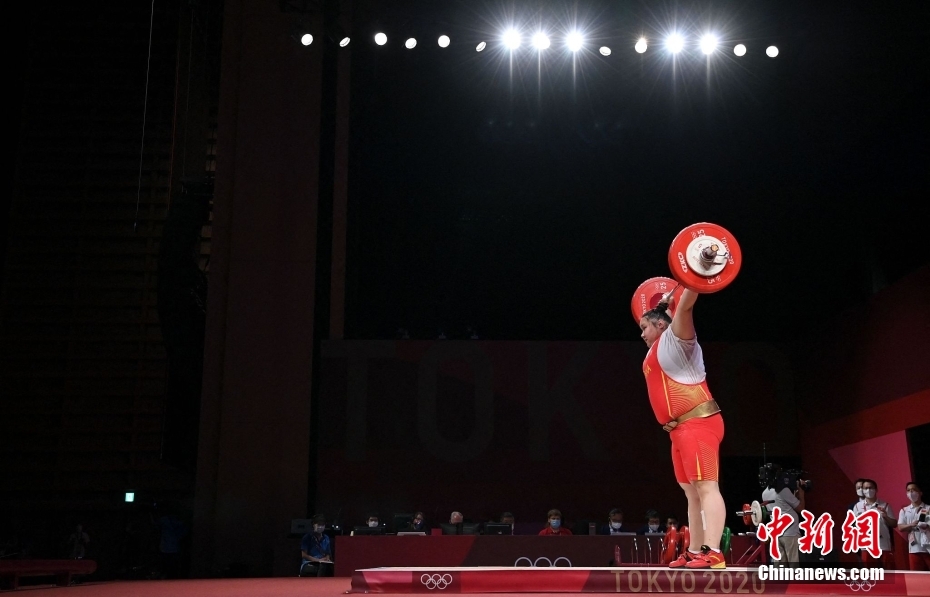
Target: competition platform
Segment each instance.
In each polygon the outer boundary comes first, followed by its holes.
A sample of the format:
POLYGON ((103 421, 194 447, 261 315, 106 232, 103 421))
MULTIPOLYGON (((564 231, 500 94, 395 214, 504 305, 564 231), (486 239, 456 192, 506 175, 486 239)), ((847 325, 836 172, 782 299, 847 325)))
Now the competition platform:
POLYGON ((479 593, 657 593, 689 595, 698 594, 714 594, 863 595, 930 596, 930 572, 886 571, 882 581, 788 582, 761 580, 757 568, 733 567, 722 570, 694 570, 628 566, 622 567, 571 568, 567 567, 424 567, 360 569, 352 575, 350 593, 418 594, 479 593))

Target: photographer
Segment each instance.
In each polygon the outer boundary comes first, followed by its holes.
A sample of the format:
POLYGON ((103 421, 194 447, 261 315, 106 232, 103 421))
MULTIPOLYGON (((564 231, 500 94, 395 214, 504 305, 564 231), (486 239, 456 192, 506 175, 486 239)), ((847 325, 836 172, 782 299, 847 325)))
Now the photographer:
POLYGON ((771 563, 782 566, 798 567, 800 562, 798 544, 800 533, 799 523, 800 519, 800 513, 805 507, 805 495, 804 488, 807 482, 798 478, 799 474, 794 471, 783 471, 778 465, 766 464, 760 472, 760 482, 765 488, 762 494, 762 502, 772 502, 766 505, 769 512, 773 512, 775 507, 779 508, 781 512, 790 515, 792 519, 792 523, 778 539, 778 546, 781 557, 771 563))

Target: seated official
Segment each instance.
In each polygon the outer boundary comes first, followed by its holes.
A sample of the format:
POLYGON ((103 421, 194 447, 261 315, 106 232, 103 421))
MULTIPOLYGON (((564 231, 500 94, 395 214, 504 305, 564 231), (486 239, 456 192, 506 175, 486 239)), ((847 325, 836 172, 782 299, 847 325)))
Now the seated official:
POLYGON ((637 534, 641 535, 650 534, 664 534, 665 530, 660 530, 660 517, 657 511, 652 509, 646 512, 646 517, 647 521, 646 525, 637 530, 637 534))
POLYGON ((598 534, 603 535, 614 535, 622 533, 633 532, 631 528, 625 527, 623 519, 623 512, 620 508, 615 508, 610 510, 607 523, 600 528, 598 534))
POLYGON ((359 534, 367 534, 365 535, 375 534, 379 535, 383 533, 385 529, 382 525, 379 516, 372 512, 368 517, 364 525, 355 526, 352 535, 359 534))
POLYGON ((570 536, 573 534, 569 529, 562 526, 562 517, 561 512, 557 509, 553 509, 548 512, 548 524, 543 530, 538 533, 539 536, 570 536))
POLYGON ((420 532, 429 534, 429 530, 425 522, 424 514, 421 512, 416 512, 409 524, 397 529, 398 532, 420 532))
POLYGON ((674 527, 676 530, 680 528, 679 522, 676 515, 668 515, 666 522, 666 526, 665 530, 668 531, 674 527))
POLYGON ((334 568, 330 538, 324 534, 325 526, 325 517, 318 516, 313 519, 313 530, 301 539, 301 554, 302 558, 299 576, 304 577, 320 577, 333 576, 334 568))

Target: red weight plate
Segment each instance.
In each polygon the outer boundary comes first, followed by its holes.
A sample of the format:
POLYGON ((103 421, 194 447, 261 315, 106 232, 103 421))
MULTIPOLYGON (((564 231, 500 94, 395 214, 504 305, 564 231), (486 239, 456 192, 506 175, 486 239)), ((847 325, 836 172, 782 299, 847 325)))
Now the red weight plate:
POLYGON ((732 234, 721 226, 710 223, 698 223, 687 227, 676 236, 671 245, 668 257, 669 265, 674 277, 685 287, 701 293, 713 293, 721 290, 730 284, 736 277, 741 267, 742 257, 741 249, 732 234), (716 248, 720 253, 726 254, 725 263, 722 268, 704 270, 700 264, 696 266, 693 261, 699 249, 704 248, 704 242, 712 238, 720 241, 716 248))
POLYGON ((677 558, 678 543, 677 532, 673 533, 670 530, 667 534, 667 538, 665 551, 663 555, 663 564, 667 565, 677 558))
MULTIPOLYGON (((678 282, 670 278, 664 277, 655 277, 647 280, 638 287, 632 298, 631 305, 634 320, 638 326, 643 314, 656 306, 665 294, 678 287, 673 296, 679 298, 682 290, 678 282)), ((671 311, 673 316, 677 306, 673 303, 671 311)))
MULTIPOLYGON (((752 526, 752 519, 751 514, 745 514, 742 518, 744 522, 747 526, 752 526)), ((743 507, 742 512, 750 512, 750 504, 744 504, 743 507)))
POLYGON ((680 540, 682 551, 683 552, 690 547, 690 530, 688 526, 682 526, 680 532, 680 540))

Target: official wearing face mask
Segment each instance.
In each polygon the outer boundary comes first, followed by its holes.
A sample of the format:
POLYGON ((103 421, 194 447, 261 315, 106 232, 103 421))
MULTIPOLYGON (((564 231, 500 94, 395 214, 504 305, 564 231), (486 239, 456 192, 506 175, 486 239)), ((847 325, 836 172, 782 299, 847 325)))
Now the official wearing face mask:
POLYGON ((562 527, 562 516, 560 511, 556 509, 553 509, 548 512, 548 524, 543 530, 539 532, 539 536, 569 536, 573 534, 569 529, 562 527))
POLYGON ((906 494, 909 504, 900 510, 898 520, 898 530, 905 535, 908 543, 909 569, 913 571, 930 571, 930 506, 922 500, 923 494, 919 485, 912 481, 906 484, 906 494))
POLYGON ((892 552, 893 548, 891 529, 897 527, 897 520, 891 517, 891 509, 887 503, 878 499, 877 495, 878 485, 873 479, 863 479, 862 484, 864 498, 852 511, 857 517, 867 511, 874 510, 879 511, 879 546, 882 552, 880 558, 876 559, 864 551, 860 551, 861 561, 866 565, 883 567, 888 570, 896 569, 892 552))
POLYGON ((325 518, 318 516, 313 519, 313 530, 302 538, 301 545, 301 567, 299 571, 299 577, 316 577, 333 576, 334 569, 332 556, 331 539, 324 533, 325 527, 325 518))
POLYGON ((417 532, 424 532, 427 530, 423 513, 421 512, 416 512, 411 523, 410 527, 412 531, 417 532))
POLYGON ((649 510, 646 514, 647 524, 638 530, 637 534, 641 535, 652 534, 664 534, 666 530, 660 529, 661 521, 659 514, 656 510, 649 510))
POLYGON ((608 521, 605 525, 600 528, 599 533, 601 535, 614 535, 629 532, 633 531, 624 525, 623 512, 620 508, 614 508, 609 512, 608 521))
POLYGON ((851 503, 847 506, 847 510, 851 511, 855 509, 856 505, 864 500, 864 495, 862 487, 863 479, 856 479, 855 486, 855 491, 857 496, 857 500, 851 503))

